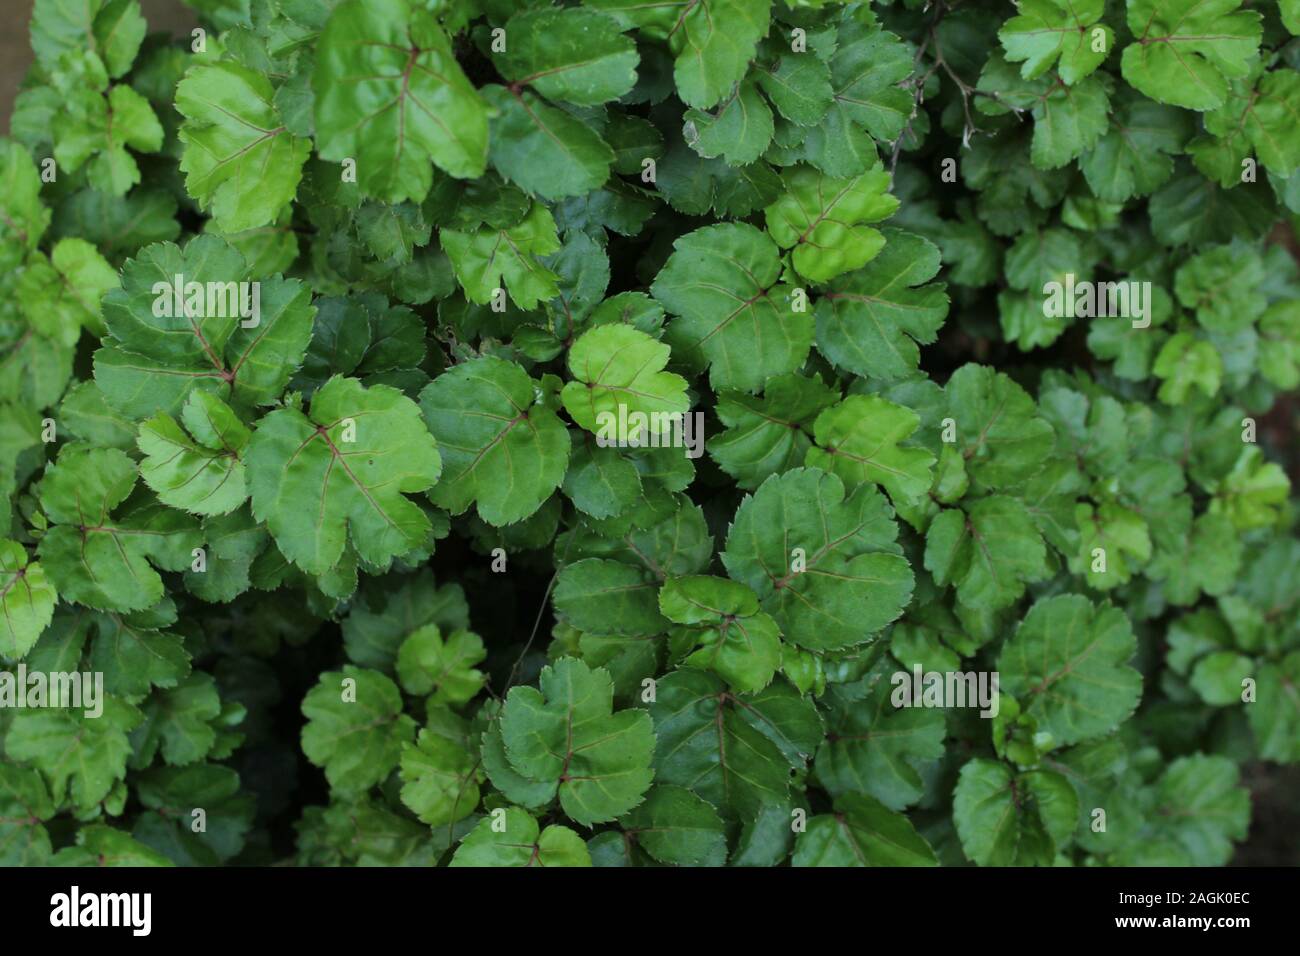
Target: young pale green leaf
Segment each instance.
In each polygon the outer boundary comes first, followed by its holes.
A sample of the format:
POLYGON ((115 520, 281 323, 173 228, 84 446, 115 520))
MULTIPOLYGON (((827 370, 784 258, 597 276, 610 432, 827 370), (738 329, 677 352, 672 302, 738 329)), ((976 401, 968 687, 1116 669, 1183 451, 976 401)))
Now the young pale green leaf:
POLYGON ((522 221, 505 228, 482 226, 471 232, 443 229, 440 234, 441 243, 451 261, 458 280, 470 301, 482 304, 490 303, 503 287, 508 291, 511 299, 520 309, 530 310, 559 295, 558 276, 537 260, 558 251, 561 246, 550 210, 540 203, 534 203, 522 221))
POLYGON ((903 446, 920 425, 920 418, 910 409, 874 395, 850 395, 840 403, 821 412, 814 425, 815 445, 807 451, 806 464, 836 474, 851 488, 867 481, 884 487, 896 504, 915 501, 925 496, 932 482, 935 456, 924 448, 903 446))
POLYGON ((118 449, 95 448, 80 443, 64 446, 56 462, 48 467, 35 492, 43 511, 53 525, 44 536, 37 551, 46 574, 65 600, 104 610, 129 611, 153 607, 164 595, 163 581, 153 566, 176 572, 190 566, 193 550, 203 543, 197 522, 181 513, 162 508, 138 497, 122 508, 137 481, 136 463, 118 449))
POLYGON ((41 256, 33 257, 19 278, 16 291, 19 306, 36 331, 67 346, 75 346, 84 328, 96 335, 103 335, 105 330, 100 314, 100 303, 106 293, 118 285, 117 273, 90 242, 77 238, 63 238, 56 243, 48 260, 41 256))
POLYGON ((448 38, 433 15, 411 0, 346 0, 334 8, 319 39, 312 82, 318 148, 323 159, 354 165, 355 180, 365 194, 391 202, 424 199, 432 184, 432 164, 458 178, 481 177, 486 167, 488 144, 488 110, 482 98, 462 72, 448 38))
POLYGON ((455 630, 444 639, 437 624, 426 624, 412 632, 399 647, 396 660, 396 669, 401 685, 409 694, 429 697, 436 704, 457 707, 469 702, 485 684, 486 676, 474 666, 484 660, 487 654, 480 636, 466 630, 455 630))
POLYGON ((647 443, 671 431, 673 420, 689 409, 685 380, 677 374, 663 371, 671 352, 670 347, 629 325, 600 325, 585 332, 572 346, 568 359, 569 369, 575 380, 564 384, 561 396, 564 407, 576 424, 610 443, 647 443))
POLYGON ((267 525, 283 555, 307 572, 320 575, 338 563, 348 540, 363 559, 383 567, 394 557, 425 545, 433 526, 422 508, 403 497, 431 488, 442 470, 435 440, 425 428, 418 406, 396 389, 380 384, 367 389, 356 379, 334 377, 314 394, 308 415, 293 407, 273 411, 259 422, 245 455, 254 515, 267 525))
POLYGON ((225 403, 210 392, 192 391, 181 413, 186 432, 169 416, 161 412, 141 424, 138 439, 139 448, 145 457, 140 466, 141 476, 165 504, 201 515, 225 514, 237 508, 246 498, 245 468, 241 457, 251 433, 225 403))
POLYGON ((479 516, 494 526, 514 523, 532 515, 562 482, 569 462, 570 439, 563 424, 551 409, 535 402, 533 381, 518 365, 490 356, 457 364, 429 384, 420 394, 420 408, 441 453, 444 467, 442 479, 429 493, 434 503, 458 515, 476 501, 479 516))
POLYGON ((315 312, 308 287, 298 280, 275 277, 260 281, 258 309, 252 309, 252 288, 239 286, 247 279, 245 260, 224 239, 208 235, 194 237, 183 250, 168 242, 148 246, 124 266, 122 286, 105 296, 103 307, 109 335, 95 355, 95 378, 109 403, 131 418, 143 418, 159 412, 177 416, 193 390, 210 391, 234 406, 244 408, 270 404, 278 399, 306 353, 315 312), (182 283, 179 303, 175 289, 177 275, 182 283))
POLYGON ((481 775, 467 746, 466 726, 449 711, 435 707, 430 710, 429 727, 420 730, 416 742, 404 744, 400 759, 401 801, 426 824, 437 827, 457 822, 472 813, 479 804, 481 775))
POLYGON ((705 668, 717 672, 737 693, 757 692, 768 685, 781 665, 782 647, 779 628, 769 615, 760 611, 757 596, 746 586, 724 578, 700 575, 669 579, 659 594, 659 608, 664 617, 680 625, 687 625, 694 650, 683 660, 687 665, 705 668))
POLYGON ((1073 84, 1095 71, 1111 50, 1115 36, 1109 26, 1099 22, 1105 7, 1104 0, 1020 0, 1018 14, 1003 25, 998 35, 1009 61, 1022 62, 1021 75, 1027 79, 1038 78, 1056 63, 1063 83, 1073 84))
POLYGON ((800 165, 784 173, 785 195, 765 210, 767 230, 781 247, 793 249, 792 258, 795 269, 811 282, 821 283, 861 267, 878 255, 886 241, 883 233, 864 224, 888 218, 898 209, 899 200, 888 193, 891 177, 882 169, 874 169, 848 180, 835 179, 800 165))
POLYGON ((4 740, 5 755, 11 760, 23 762, 39 770, 47 783, 53 799, 61 803, 66 799, 77 810, 89 812, 95 808, 125 775, 127 761, 133 749, 127 734, 144 720, 139 709, 120 699, 109 696, 102 699, 102 713, 93 715, 85 710, 31 707, 15 710, 4 740))

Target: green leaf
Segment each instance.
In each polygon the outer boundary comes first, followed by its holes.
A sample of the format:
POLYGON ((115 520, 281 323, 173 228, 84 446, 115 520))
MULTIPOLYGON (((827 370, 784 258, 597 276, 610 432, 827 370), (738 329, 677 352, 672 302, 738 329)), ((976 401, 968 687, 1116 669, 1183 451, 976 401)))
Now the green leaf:
POLYGON ((509 806, 500 811, 503 815, 484 818, 458 847, 449 865, 455 867, 591 867, 591 857, 581 837, 571 829, 563 826, 551 825, 540 831, 536 820, 525 811, 509 806))
POLYGON ((683 787, 659 785, 651 788, 644 803, 619 820, 624 835, 660 863, 683 866, 720 866, 726 861, 727 841, 723 822, 712 805, 683 787))
POLYGON ((104 697, 102 701, 102 713, 91 717, 82 710, 53 708, 32 708, 15 710, 4 740, 5 754, 11 760, 27 762, 41 773, 54 800, 61 803, 65 798, 79 811, 89 811, 107 797, 114 784, 123 778, 132 748, 127 733, 142 721, 142 713, 132 705, 114 697, 104 697))
POLYGON ((1113 109, 1109 128, 1093 148, 1080 157, 1079 165, 1091 190, 1099 199, 1110 202, 1124 202, 1133 197, 1149 195, 1170 179, 1174 169, 1173 157, 1181 151, 1191 133, 1191 124, 1186 113, 1176 108, 1155 103, 1143 97, 1127 94, 1112 102, 1113 109))
POLYGON ((402 642, 397 652, 396 669, 402 687, 410 694, 429 697, 435 704, 457 707, 470 701, 486 683, 486 676, 473 666, 485 660, 487 654, 480 636, 466 630, 453 631, 444 639, 437 625, 427 624, 415 630, 402 642))
POLYGON ((471 233, 444 229, 440 233, 441 243, 452 263, 457 278, 470 301, 484 304, 492 301, 498 289, 507 288, 511 299, 521 309, 529 310, 559 294, 556 275, 539 262, 539 258, 557 252, 561 247, 550 211, 542 204, 534 203, 523 220, 504 229, 481 226, 471 233))
POLYGON ((203 542, 197 523, 191 518, 163 508, 137 496, 124 505, 136 484, 136 465, 122 451, 75 444, 64 446, 56 462, 48 467, 36 490, 41 507, 53 525, 43 538, 38 551, 45 572, 63 599, 99 609, 122 611, 138 610, 156 605, 164 595, 163 581, 153 566, 176 572, 191 565, 191 551, 203 542))
POLYGON ((669 432, 676 417, 685 413, 689 407, 685 381, 681 376, 662 370, 670 357, 670 347, 628 325, 601 325, 587 331, 573 344, 568 357, 569 369, 575 380, 565 384, 561 396, 564 407, 576 424, 612 443, 647 443, 669 432))
POLYGON ((835 99, 829 66, 823 61, 814 56, 793 53, 779 57, 770 67, 759 69, 756 74, 759 85, 780 114, 786 119, 801 126, 811 126, 818 123, 827 113, 835 99))
POLYGON ((731 525, 722 559, 730 575, 749 586, 759 595, 762 609, 774 618, 787 640, 814 651, 861 645, 899 616, 912 594, 913 576, 907 561, 898 553, 897 526, 885 498, 871 485, 860 485, 846 498, 844 484, 838 477, 815 468, 801 468, 772 476, 742 502, 731 525))
POLYGON ((906 817, 889 809, 866 794, 847 794, 835 800, 835 813, 814 816, 808 821, 806 830, 797 836, 792 864, 797 867, 814 866, 853 867, 886 866, 937 866, 934 851, 906 817))
POLYGON ((650 708, 656 740, 655 776, 659 783, 686 787, 715 807, 726 820, 751 819, 763 806, 788 802, 792 765, 770 734, 782 731, 780 723, 769 723, 749 698, 730 695, 721 680, 701 670, 681 669, 656 680, 656 697, 650 708))
POLYGON ((993 496, 974 501, 964 509, 946 509, 937 515, 927 531, 924 564, 941 586, 954 585, 961 604, 972 609, 997 610, 1011 605, 1023 595, 1027 583, 1044 579, 1049 573, 1044 542, 1028 510, 1017 498, 993 496))
POLYGON ((660 633, 667 628, 667 623, 659 613, 657 595, 658 583, 649 579, 648 572, 631 564, 598 558, 588 558, 564 566, 558 573, 554 599, 556 615, 563 621, 581 630, 602 634, 625 634, 635 636, 660 633))
POLYGON ((325 672, 303 700, 302 711, 308 722, 302 729, 302 751, 312 763, 323 768, 331 787, 343 793, 358 793, 381 782, 397 767, 404 745, 408 745, 415 735, 415 722, 402 712, 401 695, 396 685, 385 676, 374 671, 347 666, 340 672, 325 672))
POLYGON ((984 759, 974 759, 963 765, 954 795, 953 818, 966 857, 981 866, 1024 866, 1049 864, 1075 827, 1079 813, 1078 798, 1073 787, 1066 778, 1052 771, 1037 771, 1016 775, 1004 764, 984 759))
POLYGON ((220 399, 208 392, 192 391, 182 411, 182 420, 189 435, 168 415, 160 413, 140 425, 138 444, 145 457, 140 466, 141 476, 165 504, 201 515, 226 514, 239 506, 247 497, 244 464, 240 457, 249 441, 250 431, 220 399))
POLYGON ((550 200, 583 195, 603 185, 609 177, 615 156, 613 151, 590 126, 565 110, 550 105, 530 91, 518 91, 490 84, 481 91, 493 111, 490 157, 493 167, 506 179, 531 194, 550 200))
POLYGON ((183 251, 169 242, 146 247, 123 267, 122 288, 110 291, 102 304, 109 335, 95 355, 95 379, 111 404, 126 416, 139 419, 158 412, 179 415, 192 390, 209 391, 238 409, 276 402, 304 355, 310 338, 314 313, 309 290, 301 281, 275 277, 259 282, 257 315, 242 316, 252 301, 252 287, 240 289, 247 276, 243 259, 225 240, 205 234, 192 239, 183 251), (179 309, 175 300, 175 276, 182 276, 182 295, 179 309))
POLYGON ((429 726, 420 730, 415 744, 404 743, 400 759, 401 801, 426 824, 436 827, 457 822, 473 812, 480 800, 479 781, 481 777, 467 745, 466 725, 448 711, 435 707, 430 709, 429 726))
MULTIPOLYGON (((758 42, 768 32, 771 0, 674 0, 670 7, 681 8, 674 21, 674 28, 669 38, 670 48, 675 56, 674 79, 680 99, 692 108, 707 109, 721 101, 745 74, 758 42)), ((607 1, 603 6, 620 8, 632 5, 624 0, 607 1)))
POLYGON ((1037 78, 1057 63, 1059 75, 1064 83, 1072 85, 1096 70, 1111 49, 1114 39, 1113 31, 1104 24, 1097 26, 1105 7, 1104 0, 1020 0, 1018 14, 1003 25, 998 35, 1009 61, 1022 62, 1021 75, 1027 79, 1037 78))
POLYGON ((635 86, 639 56, 632 40, 622 34, 616 21, 607 15, 581 8, 553 9, 543 8, 519 12, 506 23, 507 49, 493 57, 502 75, 517 87, 529 85, 544 97, 585 106, 593 106, 620 98, 635 86))
POLYGON ((1159 399, 1167 404, 1180 405, 1185 403, 1192 388, 1196 388, 1206 396, 1212 397, 1218 392, 1223 372, 1222 358, 1212 344, 1196 337, 1192 332, 1179 332, 1168 340, 1158 354, 1152 368, 1153 374, 1163 380, 1158 393, 1159 399))
POLYGON ((66 847, 54 855, 51 866, 70 867, 124 867, 129 868, 170 866, 171 862, 164 856, 119 830, 102 824, 93 824, 78 828, 75 846, 66 847))
POLYGON ((601 668, 593 670, 580 660, 564 657, 542 671, 538 688, 516 687, 509 692, 501 717, 501 732, 510 766, 519 774, 536 781, 557 781, 560 804, 571 819, 588 826, 614 819, 641 803, 654 775, 650 765, 656 742, 649 714, 640 710, 613 711, 613 689, 609 673, 601 668))
MULTIPOLYGON (((1245 709, 1261 758, 1282 762, 1294 762, 1300 758, 1300 696, 1296 693, 1300 684, 1300 652, 1293 651, 1277 661, 1264 663, 1258 670, 1255 701, 1245 709)), ((1236 689, 1238 700, 1242 689, 1239 682, 1236 689)))
POLYGON ((1106 734, 1129 717, 1138 703, 1142 685, 1141 675, 1128 664, 1138 646, 1125 612, 1105 604, 1095 608, 1086 597, 1066 594, 1040 600, 1034 604, 1002 651, 998 664, 1002 690, 1016 698, 1030 715, 1037 719, 1039 729, 1051 734, 1058 744, 1071 744, 1106 734))
MULTIPOLYGON (((886 681, 882 671, 863 697, 852 685, 837 685, 827 698, 829 708, 827 737, 818 749, 814 766, 817 781, 836 799, 866 794, 892 810, 901 810, 921 799, 924 792, 922 773, 943 756, 946 727, 943 710, 916 706, 900 707, 894 706, 895 681, 886 681)), ((911 672, 894 672, 910 681, 911 672)))
POLYGON ((105 293, 118 285, 117 273, 91 244, 79 238, 63 238, 55 245, 48 261, 43 257, 34 257, 19 278, 16 290, 19 306, 36 331, 67 346, 75 346, 84 327, 94 335, 103 335, 104 328, 99 306, 105 293))
POLYGON ((37 770, 9 764, 0 767, 0 864, 7 866, 43 866, 48 864, 53 850, 44 822, 54 816, 56 809, 45 784, 37 770))
POLYGON ((1239 10, 1242 0, 1130 0, 1127 7, 1128 25, 1135 39, 1123 52, 1121 67, 1124 79, 1142 93, 1159 102, 1201 111, 1219 107, 1227 99, 1229 80, 1247 75, 1256 57, 1261 38, 1261 14, 1239 10))
POLYGON ((394 557, 425 545, 433 526, 422 508, 403 496, 430 489, 441 472, 441 460, 434 439, 425 428, 417 405, 396 389, 380 384, 367 389, 358 380, 334 377, 314 394, 308 415, 293 407, 273 411, 259 422, 245 456, 255 517, 265 522, 286 558, 311 574, 323 574, 338 562, 349 539, 360 558, 383 567, 394 557))
POLYGON ((782 647, 779 628, 769 615, 760 611, 757 596, 746 586, 724 578, 700 575, 669 579, 659 594, 659 608, 664 617, 678 624, 690 626, 689 637, 693 651, 684 660, 684 664, 713 670, 737 692, 756 692, 767 686, 781 665, 782 647))
POLYGON ((812 443, 812 426, 819 413, 837 402, 838 392, 824 385, 819 378, 805 378, 795 373, 768 379, 761 397, 733 391, 720 392, 715 411, 727 429, 709 439, 708 451, 721 468, 735 479, 739 488, 752 491, 770 474, 782 472, 802 464, 812 443))
POLYGON ((444 475, 430 493, 431 501, 457 515, 476 502, 479 516, 494 526, 512 523, 531 516, 564 480, 571 442, 563 424, 551 409, 535 402, 533 380, 518 365, 493 357, 483 357, 456 365, 425 387, 420 396, 421 411, 443 457, 444 475))
POLYGON ((488 144, 487 106, 459 67, 450 42, 433 15, 408 0, 346 0, 333 9, 319 40, 312 83, 318 148, 322 158, 336 162, 354 160, 356 182, 365 194, 393 203, 408 199, 423 200, 432 185, 432 164, 459 179, 481 177, 486 167, 488 144))
POLYGON ((667 341, 691 363, 709 367, 713 387, 758 392, 769 377, 795 371, 806 359, 813 337, 812 317, 794 312, 791 288, 781 283, 781 265, 777 247, 768 236, 746 223, 729 223, 700 228, 673 241, 673 251, 651 286, 652 295, 676 318, 668 325, 667 341))
POLYGON ((933 343, 948 311, 948 298, 943 283, 925 284, 937 274, 941 261, 939 249, 927 240, 902 230, 885 228, 885 247, 867 266, 833 282, 816 307, 816 337, 818 349, 835 364, 855 374, 889 381, 911 375, 919 364, 919 344, 933 343))
POLYGON ((765 152, 771 142, 773 134, 772 114, 754 82, 747 80, 738 86, 734 94, 721 105, 715 114, 693 109, 685 112, 683 134, 688 145, 705 158, 723 157, 729 165, 742 166, 754 162, 765 152))
POLYGON ((863 224, 889 218, 898 208, 898 200, 887 193, 891 183, 889 174, 878 168, 850 179, 838 180, 801 166, 786 172, 783 177, 787 192, 765 211, 767 229, 781 248, 793 248, 792 259, 795 269, 811 282, 820 283, 861 267, 877 256, 887 241, 882 233, 863 224))
POLYGON ((814 427, 816 445, 807 452, 806 464, 838 475, 850 488, 866 482, 883 486, 895 503, 914 502, 925 496, 931 485, 935 456, 925 449, 901 445, 920 427, 920 418, 912 410, 874 395, 850 395, 840 403, 820 413, 814 427))
POLYGON ((0 629, 0 659, 11 661, 22 659, 35 644, 40 635, 50 623, 58 596, 39 563, 29 562, 26 550, 19 542, 0 538, 0 606, 4 611, 3 625, 0 629))
POLYGON ((293 200, 311 144, 287 131, 275 108, 271 83, 265 76, 228 61, 191 69, 176 89, 176 108, 185 118, 178 135, 185 148, 180 167, 187 174, 186 187, 204 209, 210 209, 216 227, 231 233, 259 227, 275 221, 284 205, 293 200))
POLYGON ((957 369, 944 388, 949 414, 956 426, 957 444, 976 487, 993 489, 1016 488, 1042 465, 1052 449, 1052 426, 1038 416, 1034 400, 1007 375, 984 366, 969 364, 957 369))

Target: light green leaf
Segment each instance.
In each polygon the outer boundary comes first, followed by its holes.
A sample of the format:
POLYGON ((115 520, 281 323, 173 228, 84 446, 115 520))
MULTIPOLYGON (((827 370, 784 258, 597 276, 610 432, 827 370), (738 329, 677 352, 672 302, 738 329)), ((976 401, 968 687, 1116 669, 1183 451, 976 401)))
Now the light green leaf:
POLYGON ((242 453, 250 438, 249 430, 220 399, 208 392, 192 391, 182 411, 182 420, 189 435, 168 415, 160 413, 140 425, 138 444, 145 457, 140 466, 141 476, 165 504, 201 515, 226 514, 239 506, 247 497, 242 453))
POLYGON ((403 749, 415 736, 415 722, 403 712, 400 692, 393 682, 378 672, 347 666, 340 672, 326 672, 303 700, 302 711, 308 722, 302 729, 302 751, 312 763, 323 768, 331 787, 343 793, 358 793, 381 782, 397 767, 403 749))
POLYGON ((925 496, 931 485, 935 456, 924 448, 901 445, 920 427, 920 419, 914 411, 874 395, 850 395, 840 403, 820 413, 814 427, 816 445, 807 452, 806 464, 838 475, 851 488, 867 481, 884 487, 896 504, 916 501, 925 496))
POLYGON ((309 415, 293 407, 275 410, 259 422, 245 456, 255 517, 267 524, 281 552, 308 573, 321 574, 335 566, 348 540, 363 560, 383 567, 394 557, 425 545, 433 526, 423 509, 403 496, 431 488, 442 470, 435 439, 425 429, 418 406, 396 389, 379 384, 367 389, 358 380, 334 377, 313 395, 309 415))

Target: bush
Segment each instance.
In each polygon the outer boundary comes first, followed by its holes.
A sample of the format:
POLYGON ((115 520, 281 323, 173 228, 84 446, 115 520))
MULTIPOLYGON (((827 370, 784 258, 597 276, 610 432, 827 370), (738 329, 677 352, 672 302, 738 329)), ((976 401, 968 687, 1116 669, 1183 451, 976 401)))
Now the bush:
POLYGON ((1300 200, 1300 4, 1186 0, 836 3, 441 0, 190 0, 203 27, 178 39, 148 32, 136 0, 36 1, 30 30, 35 59, 0 147, 0 389, 4 487, 0 859, 7 863, 599 865, 1224 865, 1247 834, 1253 802, 1239 770, 1300 761, 1300 551, 1283 452, 1300 376, 1300 274, 1286 244, 1300 200), (91 674, 80 702, 58 699, 60 676, 91 674))

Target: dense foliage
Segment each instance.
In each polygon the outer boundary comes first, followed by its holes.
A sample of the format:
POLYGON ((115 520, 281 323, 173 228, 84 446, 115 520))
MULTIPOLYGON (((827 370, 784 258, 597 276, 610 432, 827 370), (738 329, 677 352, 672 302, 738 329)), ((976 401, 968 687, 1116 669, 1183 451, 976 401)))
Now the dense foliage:
POLYGON ((102 710, 0 707, 0 862, 594 865, 1223 865, 1247 834, 1252 806, 1239 766, 1300 762, 1300 547, 1289 483, 1263 418, 1300 380, 1300 272, 1282 240, 1300 198, 1300 3, 1226 0, 1046 0, 843 4, 821 0, 189 0, 204 27, 183 38, 148 33, 136 0, 36 0, 30 32, 36 58, 0 148, 0 605, 0 657, 7 671, 102 673, 102 710), (997 716, 970 706, 897 706, 895 674, 999 674, 997 716), (1130 316, 1072 296, 1077 282, 1131 291, 1130 316))

